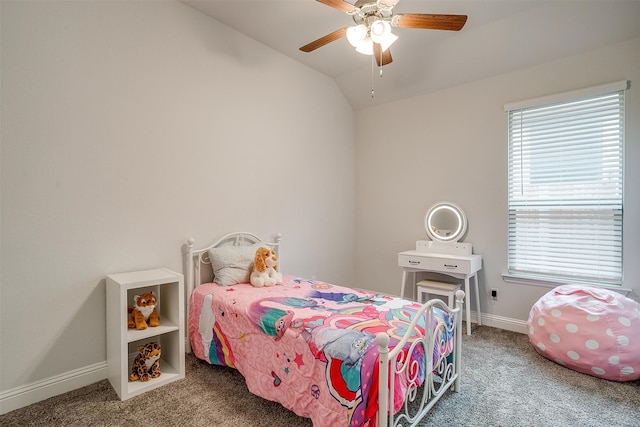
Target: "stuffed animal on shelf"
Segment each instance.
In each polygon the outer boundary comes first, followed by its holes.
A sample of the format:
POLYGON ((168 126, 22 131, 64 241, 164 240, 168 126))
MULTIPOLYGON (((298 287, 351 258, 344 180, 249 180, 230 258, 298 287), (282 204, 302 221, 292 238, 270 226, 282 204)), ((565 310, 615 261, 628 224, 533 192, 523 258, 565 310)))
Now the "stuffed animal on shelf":
POLYGON ((157 312, 156 307, 157 300, 155 294, 152 292, 147 292, 140 295, 134 295, 134 305, 131 309, 131 314, 128 323, 128 328, 142 330, 147 329, 147 326, 155 327, 160 325, 160 319, 157 312))
POLYGON ((159 364, 161 353, 160 345, 156 342, 151 342, 138 348, 138 353, 134 360, 129 380, 130 382, 141 381, 145 382, 152 378, 156 378, 160 376, 161 372, 159 364))
POLYGON ((251 284, 256 287, 271 286, 278 284, 282 284, 282 274, 277 269, 278 259, 273 249, 265 247, 259 247, 256 251, 254 259, 254 263, 250 278, 251 284))

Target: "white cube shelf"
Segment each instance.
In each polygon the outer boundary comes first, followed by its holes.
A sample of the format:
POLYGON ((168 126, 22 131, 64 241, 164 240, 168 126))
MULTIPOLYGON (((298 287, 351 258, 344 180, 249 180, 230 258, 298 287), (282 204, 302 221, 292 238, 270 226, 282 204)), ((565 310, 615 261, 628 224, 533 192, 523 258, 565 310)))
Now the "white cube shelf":
POLYGON ((185 377, 184 302, 184 276, 168 269, 158 269, 108 275, 106 281, 107 319, 107 377, 121 400, 125 400, 152 389, 185 377), (138 347, 154 340, 161 345, 160 376, 145 382, 139 381, 129 383, 128 378, 138 347), (128 307, 133 304, 134 295, 153 290, 157 300, 157 308, 160 319, 160 326, 150 327, 144 330, 128 329, 128 307))

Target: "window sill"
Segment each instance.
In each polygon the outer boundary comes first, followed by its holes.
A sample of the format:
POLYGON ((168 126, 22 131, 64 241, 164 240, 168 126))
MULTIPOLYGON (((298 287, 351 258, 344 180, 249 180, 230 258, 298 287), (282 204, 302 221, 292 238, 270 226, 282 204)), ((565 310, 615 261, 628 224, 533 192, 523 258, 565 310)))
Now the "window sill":
MULTIPOLYGON (((566 282, 561 282, 540 278, 534 276, 514 275, 516 274, 502 273, 503 282, 520 285, 535 286, 550 288, 555 288, 555 287, 572 283, 566 282)), ((627 297, 632 293, 631 289, 624 288, 620 286, 602 284, 600 285, 583 283, 587 285, 595 286, 612 290, 622 294, 627 297)))

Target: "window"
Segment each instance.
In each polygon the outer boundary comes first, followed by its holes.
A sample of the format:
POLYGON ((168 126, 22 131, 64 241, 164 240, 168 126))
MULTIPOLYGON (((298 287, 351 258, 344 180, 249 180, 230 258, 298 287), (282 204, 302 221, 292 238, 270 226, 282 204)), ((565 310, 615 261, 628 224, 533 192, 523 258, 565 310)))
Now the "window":
POLYGON ((562 283, 575 282, 622 285, 623 189, 624 97, 629 82, 624 81, 585 90, 505 105, 508 118, 508 274, 562 283))

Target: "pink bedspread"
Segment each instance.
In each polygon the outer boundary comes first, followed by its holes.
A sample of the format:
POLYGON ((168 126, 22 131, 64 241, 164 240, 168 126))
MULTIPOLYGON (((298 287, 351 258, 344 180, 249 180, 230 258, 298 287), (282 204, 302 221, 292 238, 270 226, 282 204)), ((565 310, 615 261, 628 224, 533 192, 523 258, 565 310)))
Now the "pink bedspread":
MULTIPOLYGON (((264 398, 278 402, 301 416, 311 418, 315 427, 356 426, 374 426, 377 409, 377 370, 378 348, 375 342, 375 334, 385 331, 390 337, 391 349, 399 342, 420 305, 403 299, 357 291, 319 281, 285 276, 283 285, 261 288, 245 284, 223 287, 213 283, 197 286, 191 297, 188 329, 194 355, 210 363, 234 367, 242 373, 251 392, 264 398)), ((440 353, 450 354, 453 344, 451 339, 434 349, 434 359, 440 353)), ((396 378, 396 395, 402 396, 407 383, 402 378, 396 378)), ((430 330, 439 322, 449 322, 448 317, 439 309, 430 330)), ((412 340, 424 335, 425 328, 423 321, 412 334, 412 340)), ((413 358, 423 358, 422 348, 418 345, 413 358)), ((402 399, 396 399, 395 410, 399 409, 402 399)), ((419 371, 418 378, 425 375, 419 371)))

